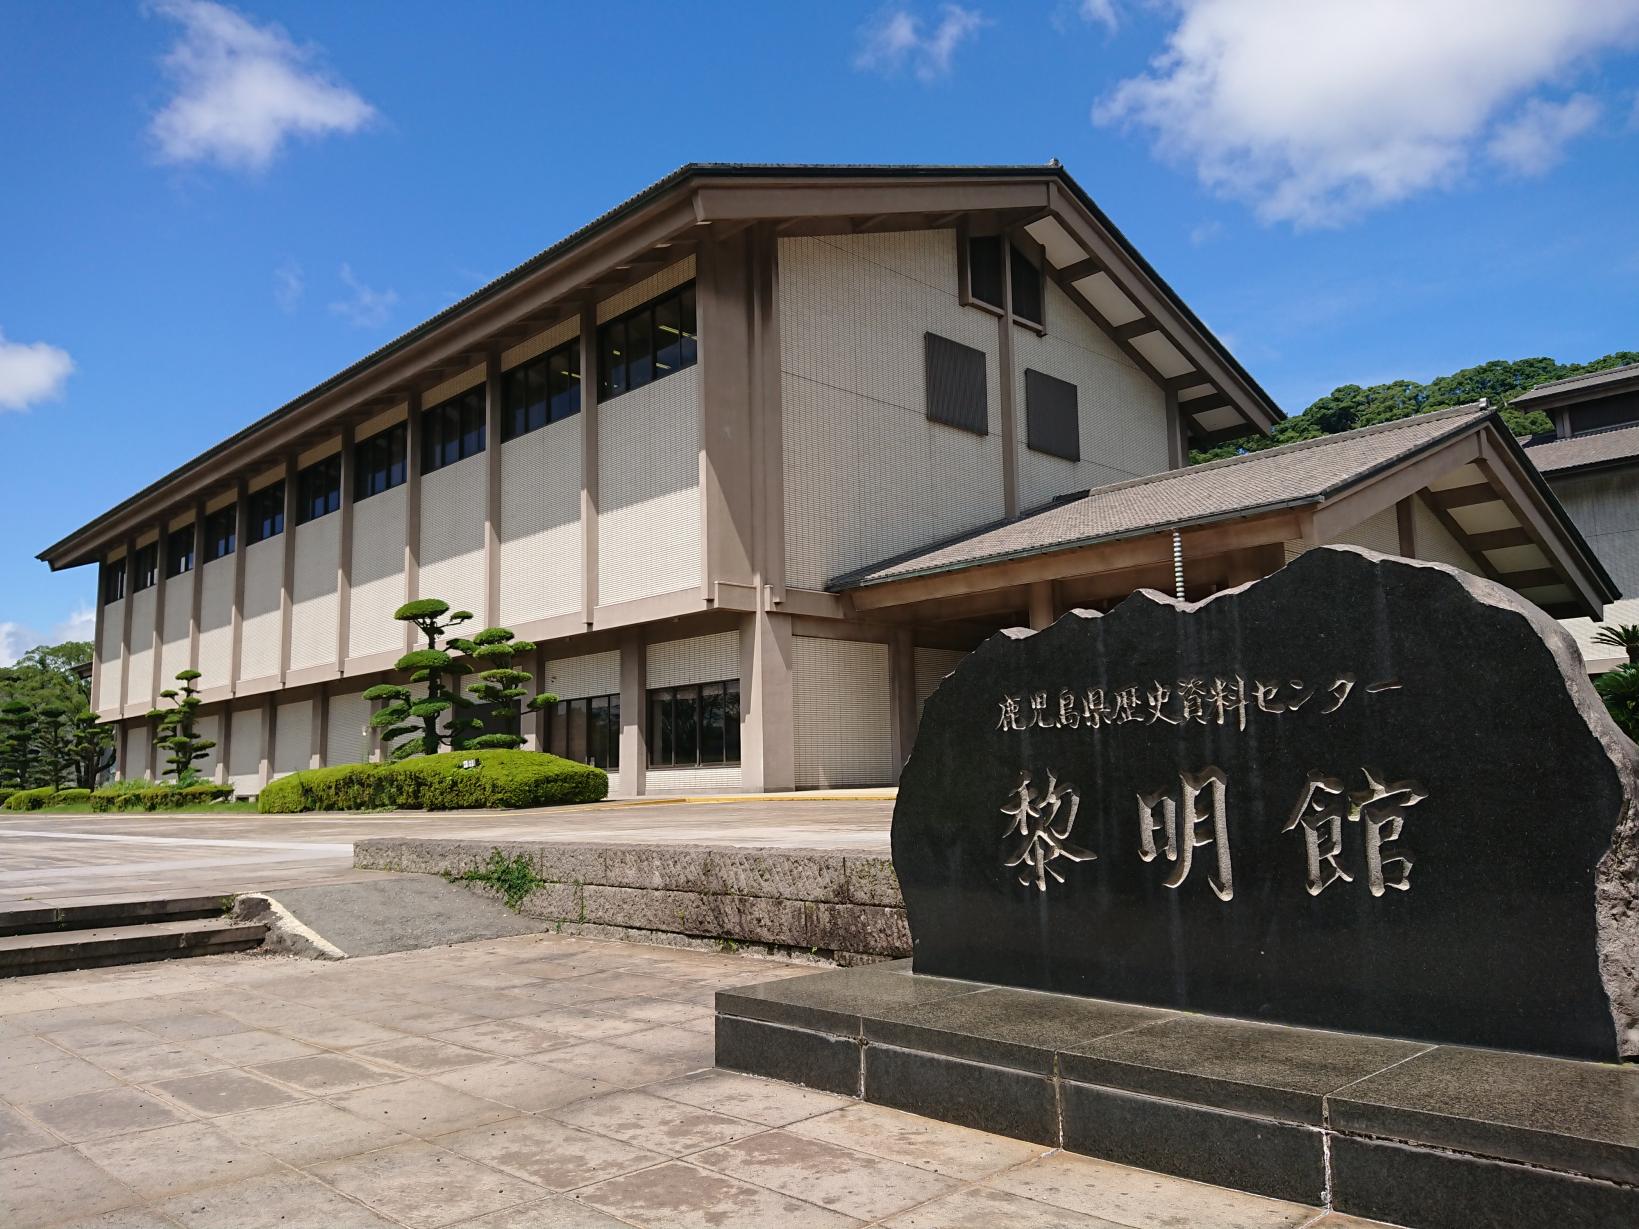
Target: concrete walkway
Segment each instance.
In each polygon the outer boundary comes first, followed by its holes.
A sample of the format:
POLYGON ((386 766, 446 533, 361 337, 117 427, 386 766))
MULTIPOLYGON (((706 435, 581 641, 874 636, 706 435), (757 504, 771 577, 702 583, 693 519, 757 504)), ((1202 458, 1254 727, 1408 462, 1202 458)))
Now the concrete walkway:
POLYGON ((481 840, 680 842, 754 847, 886 850, 893 802, 879 797, 838 800, 755 800, 740 802, 623 802, 516 812, 385 813, 361 815, 267 816, 241 814, 174 816, 139 814, 54 816, 26 815, 0 820, 0 909, 25 903, 64 905, 168 895, 222 894, 371 878, 379 874, 352 868, 352 841, 371 836, 458 837, 481 840))
POLYGON ((12 1229, 441 1229, 836 1229, 867 1224, 907 1229, 1363 1229, 1367 1222, 1071 1155, 802 1089, 712 1070, 712 999, 717 988, 811 971, 768 961, 532 935, 327 964, 248 956, 41 976, 6 986, 0 997, 0 1224, 12 1229))

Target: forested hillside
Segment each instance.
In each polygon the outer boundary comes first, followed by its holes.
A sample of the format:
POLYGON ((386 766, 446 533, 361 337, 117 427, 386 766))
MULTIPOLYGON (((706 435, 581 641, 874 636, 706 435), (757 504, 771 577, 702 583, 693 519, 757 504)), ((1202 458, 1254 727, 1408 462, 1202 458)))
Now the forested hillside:
POLYGON ((1552 425, 1542 412, 1524 413, 1511 409, 1512 398, 1539 385, 1573 375, 1639 362, 1639 352, 1616 352, 1586 363, 1562 363, 1547 357, 1492 361, 1424 382, 1400 380, 1364 388, 1354 384, 1341 386, 1312 403, 1304 411, 1277 425, 1270 437, 1251 437, 1190 454, 1193 464, 1376 424, 1487 398, 1501 410, 1504 419, 1517 436, 1552 430, 1552 425))

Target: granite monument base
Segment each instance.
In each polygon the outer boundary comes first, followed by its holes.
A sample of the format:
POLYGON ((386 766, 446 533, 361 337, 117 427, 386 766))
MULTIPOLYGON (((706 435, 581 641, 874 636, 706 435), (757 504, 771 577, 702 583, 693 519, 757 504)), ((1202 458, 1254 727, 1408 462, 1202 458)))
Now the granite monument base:
POLYGON ((1322 1031, 919 975, 902 961, 720 991, 717 997, 717 1064, 1108 1160, 1421 1229, 1480 1229, 1484 1226, 1607 1226, 1639 1224, 1639 1068, 1322 1031))

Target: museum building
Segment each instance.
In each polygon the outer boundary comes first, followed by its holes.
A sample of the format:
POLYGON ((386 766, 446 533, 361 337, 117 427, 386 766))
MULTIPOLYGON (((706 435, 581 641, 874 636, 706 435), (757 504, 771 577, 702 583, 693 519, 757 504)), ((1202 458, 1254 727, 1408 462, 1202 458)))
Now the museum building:
POLYGON ((1597 617, 1618 590, 1523 451, 1483 403, 1186 469, 1188 449, 1270 429, 1282 412, 1058 164, 1042 166, 916 167, 689 165, 135 494, 40 554, 51 567, 100 569, 93 705, 118 731, 118 770, 127 777, 162 772, 146 715, 180 669, 201 671, 203 735, 218 743, 203 771, 250 794, 279 774, 378 757, 365 696, 411 642, 391 613, 409 598, 438 597, 538 644, 521 663, 559 703, 522 719, 526 745, 606 766, 614 796, 890 785, 909 750, 921 704, 962 655, 1002 626, 1042 627, 1070 608, 1102 609, 1144 586, 1201 598, 1272 572, 1313 544, 1342 542, 1458 566, 1506 584, 1557 617, 1597 617))

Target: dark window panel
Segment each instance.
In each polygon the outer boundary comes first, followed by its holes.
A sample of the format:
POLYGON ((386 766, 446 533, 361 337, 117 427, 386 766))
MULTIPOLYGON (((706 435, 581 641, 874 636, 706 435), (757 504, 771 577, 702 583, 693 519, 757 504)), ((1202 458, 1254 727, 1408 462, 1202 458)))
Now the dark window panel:
POLYGON ((654 379, 653 356, 653 312, 645 308, 633 314, 627 321, 626 336, 627 353, 626 358, 627 387, 632 390, 646 385, 654 379))
POLYGON ((669 690, 658 690, 650 693, 650 762, 656 766, 670 766, 673 762, 673 749, 671 719, 671 707, 672 695, 669 690))
POLYGON ((1015 317, 1039 325, 1043 324, 1043 292, 1041 272, 1018 248, 1010 247, 1012 286, 1012 310, 1015 317))
POLYGON ((172 532, 167 540, 165 565, 167 577, 175 577, 191 571, 194 565, 195 539, 195 526, 191 525, 172 532))
POLYGON ((1074 461, 1081 460, 1079 432, 1078 393, 1076 385, 1028 368, 1025 373, 1025 390, 1027 425, 1027 444, 1030 449, 1074 461))
POLYGON ((599 334, 599 399, 608 399, 626 391, 626 381, 624 365, 626 323, 622 320, 615 320, 601 327, 599 334))
POLYGON ((738 680, 731 680, 724 683, 725 762, 737 763, 741 760, 740 692, 738 680))
POLYGON ((566 757, 567 749, 567 702, 561 701, 554 706, 549 715, 546 743, 546 749, 549 753, 561 757, 566 757))
POLYGON ((579 412, 581 401, 579 358, 579 340, 552 352, 547 358, 547 391, 550 407, 549 418, 551 422, 560 421, 579 412))
POLYGON ((997 235, 970 238, 968 250, 969 297, 999 309, 1004 307, 1004 291, 1002 261, 1002 241, 997 235))
POLYGON ((133 590, 139 592, 153 586, 157 582, 158 562, 158 542, 137 549, 135 556, 135 564, 133 582, 133 590))
POLYGON ((599 327, 598 338, 600 368, 598 386, 600 400, 616 396, 693 365, 698 357, 694 283, 667 292, 648 303, 599 327))
POLYGON ((673 298, 657 302, 654 311, 654 367, 657 378, 680 368, 682 351, 681 300, 673 298))
POLYGON ((723 763, 725 756, 725 745, 723 691, 723 683, 702 684, 700 710, 700 758, 702 763, 723 763))
POLYGON ((695 364, 698 357, 696 309, 696 292, 694 284, 690 284, 684 287, 678 296, 681 318, 682 341, 680 359, 681 367, 686 368, 695 364))
POLYGON ((988 402, 984 352, 929 332, 925 334, 926 414, 928 419, 981 435, 988 435, 988 402))
POLYGON ((284 528, 285 483, 280 481, 251 494, 249 513, 249 538, 252 545, 282 533, 284 528))
POLYGON ((340 455, 336 454, 302 470, 298 475, 297 524, 307 523, 338 510, 340 501, 341 463, 340 455))
POLYGON ((126 560, 120 560, 103 564, 102 597, 104 605, 121 600, 125 595, 126 573, 126 560))

